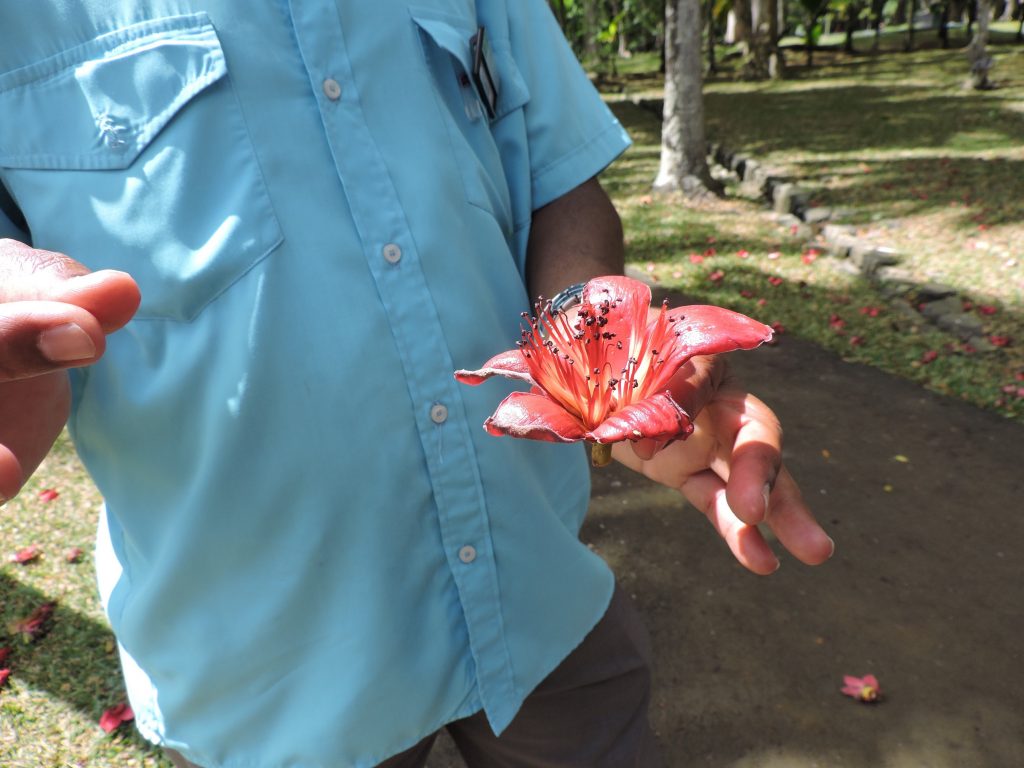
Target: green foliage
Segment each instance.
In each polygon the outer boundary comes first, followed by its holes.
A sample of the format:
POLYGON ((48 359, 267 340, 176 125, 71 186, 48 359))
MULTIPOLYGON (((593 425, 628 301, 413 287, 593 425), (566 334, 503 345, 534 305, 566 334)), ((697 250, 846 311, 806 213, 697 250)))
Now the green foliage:
POLYGON ((1024 422, 1024 327, 1024 152, 1018 139, 1024 132, 1024 47, 995 48, 999 90, 981 93, 962 90, 965 68, 961 52, 935 50, 852 58, 833 51, 822 52, 816 70, 791 69, 789 81, 754 84, 715 78, 704 89, 709 138, 753 158, 779 176, 791 178, 810 193, 810 205, 829 208, 865 242, 896 248, 910 282, 906 290, 895 290, 843 270, 849 263, 835 258, 804 228, 780 221, 760 200, 745 200, 734 181, 730 200, 695 203, 649 193, 657 166, 660 131, 657 115, 624 102, 614 106, 635 139, 634 148, 601 177, 623 214, 630 263, 664 284, 701 300, 733 307, 822 345, 851 360, 866 363, 1024 422), (962 319, 982 324, 981 337, 1007 343, 975 345, 928 322, 917 310, 916 286, 937 282, 955 287, 964 308, 962 319))

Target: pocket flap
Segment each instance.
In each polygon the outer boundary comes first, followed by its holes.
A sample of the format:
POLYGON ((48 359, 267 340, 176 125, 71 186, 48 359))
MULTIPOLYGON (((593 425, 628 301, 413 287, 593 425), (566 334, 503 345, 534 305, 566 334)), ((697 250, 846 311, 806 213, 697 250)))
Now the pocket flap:
MULTIPOLYGON (((412 7, 409 12, 414 22, 438 47, 446 51, 457 60, 467 75, 472 74, 472 56, 470 40, 476 30, 471 20, 454 18, 430 9, 412 7)), ((512 55, 508 39, 491 38, 490 43, 498 80, 498 95, 494 120, 498 120, 510 112, 526 104, 529 100, 529 91, 512 55)))
POLYGON ((0 115, 17 118, 0 120, 0 167, 44 169, 89 170, 127 168, 185 103, 228 72, 216 32, 204 13, 148 21, 111 32, 40 62, 0 75, 0 115))

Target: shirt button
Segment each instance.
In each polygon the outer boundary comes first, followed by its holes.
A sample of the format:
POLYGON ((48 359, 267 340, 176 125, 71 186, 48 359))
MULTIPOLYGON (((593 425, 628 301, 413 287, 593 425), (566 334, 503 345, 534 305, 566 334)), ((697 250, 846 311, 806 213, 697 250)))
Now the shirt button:
POLYGON ((397 244, 393 243, 386 244, 383 249, 383 256, 386 261, 391 264, 396 264, 402 259, 402 250, 397 244))
POLYGON ((464 563, 468 564, 473 562, 476 558, 476 551, 474 547, 467 544, 460 549, 458 555, 460 560, 464 563))
POLYGON ((432 406, 430 413, 430 417, 433 422, 437 424, 442 424, 447 420, 448 414, 448 410, 444 404, 437 403, 432 406))
POLYGON ((341 86, 334 78, 328 78, 323 81, 322 86, 323 92, 326 97, 332 101, 336 101, 340 98, 341 92, 341 86))

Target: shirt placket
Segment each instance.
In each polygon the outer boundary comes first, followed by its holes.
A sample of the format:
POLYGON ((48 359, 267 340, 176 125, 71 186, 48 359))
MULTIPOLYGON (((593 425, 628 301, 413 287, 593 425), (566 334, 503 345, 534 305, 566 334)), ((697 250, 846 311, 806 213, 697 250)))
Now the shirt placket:
POLYGON ((446 345, 442 325, 423 272, 419 254, 390 175, 363 113, 342 26, 333 4, 306 0, 289 0, 293 26, 336 169, 399 354, 412 402, 438 512, 445 557, 458 591, 474 659, 480 699, 492 721, 507 720, 518 703, 502 621, 498 578, 482 485, 463 404, 452 374, 455 368, 446 345))

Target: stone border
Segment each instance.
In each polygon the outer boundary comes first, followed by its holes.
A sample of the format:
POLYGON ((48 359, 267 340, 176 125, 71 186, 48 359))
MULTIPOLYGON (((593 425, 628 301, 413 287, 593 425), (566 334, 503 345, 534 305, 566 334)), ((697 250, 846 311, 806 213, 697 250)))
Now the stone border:
POLYGON ((855 227, 837 223, 845 212, 810 205, 810 193, 793 181, 771 173, 761 163, 745 154, 734 152, 721 144, 710 144, 709 157, 715 164, 737 176, 745 195, 763 199, 779 216, 781 225, 790 227, 796 237, 812 241, 815 247, 822 246, 834 259, 835 267, 873 282, 895 310, 909 319, 928 322, 957 337, 980 352, 997 350, 986 335, 982 321, 964 311, 964 300, 954 287, 937 283, 919 283, 907 269, 900 268, 901 256, 895 249, 877 245, 857 236, 855 227))

